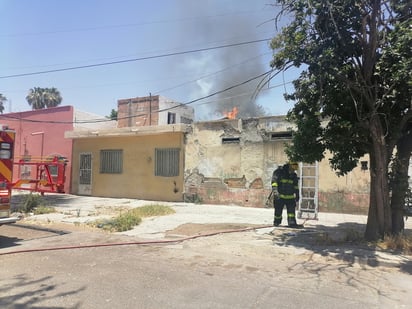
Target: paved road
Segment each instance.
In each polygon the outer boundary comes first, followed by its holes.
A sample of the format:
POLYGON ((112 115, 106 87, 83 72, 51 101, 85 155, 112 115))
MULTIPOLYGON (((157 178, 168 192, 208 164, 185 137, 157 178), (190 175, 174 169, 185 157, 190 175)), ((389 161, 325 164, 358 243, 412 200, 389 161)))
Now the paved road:
MULTIPOLYGON (((323 236, 309 229, 300 233, 285 230, 270 235, 271 228, 262 228, 179 241, 179 228, 189 222, 193 224, 204 224, 209 227, 226 222, 231 227, 241 227, 246 223, 250 225, 268 224, 272 220, 270 209, 246 209, 230 206, 215 206, 175 204, 176 215, 146 220, 136 229, 127 233, 109 234, 91 230, 76 222, 106 215, 107 206, 134 206, 142 202, 113 199, 80 199, 70 196, 60 196, 56 204, 63 213, 47 217, 39 217, 36 225, 15 226, 0 226, 0 308, 250 308, 407 308, 412 302, 412 289, 411 282, 412 266, 410 257, 386 255, 378 256, 377 252, 347 247, 314 247, 309 241, 311 237, 323 236), (387 268, 395 257, 396 265, 387 268), (386 259, 388 263, 379 263, 386 259)), ((360 227, 365 218, 346 216, 341 223, 325 215, 321 222, 313 222, 307 225, 314 228, 343 227, 360 227)))
MULTIPOLYGON (((26 241, 25 248, 34 248, 41 242, 46 247, 62 247, 97 243, 101 244, 114 243, 119 245, 89 248, 30 252, 6 255, 0 255, 0 283, 0 307, 6 308, 244 308, 407 308, 412 301, 410 274, 395 268, 375 267, 320 255, 302 248, 274 245, 272 236, 251 231, 218 235, 176 243, 141 245, 120 245, 134 241, 135 237, 120 235, 110 235, 78 229, 64 234, 60 232, 33 230, 25 240, 13 241, 17 245, 26 241)), ((8 227, 8 233, 26 235, 28 227, 8 227)), ((2 227, 1 245, 5 239, 12 239, 13 235, 5 235, 2 227)))

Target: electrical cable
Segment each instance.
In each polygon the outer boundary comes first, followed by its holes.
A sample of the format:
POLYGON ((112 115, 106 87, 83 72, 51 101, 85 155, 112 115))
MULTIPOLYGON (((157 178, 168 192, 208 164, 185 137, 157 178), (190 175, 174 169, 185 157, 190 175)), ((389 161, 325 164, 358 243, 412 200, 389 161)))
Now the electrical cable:
MULTIPOLYGON (((39 120, 19 118, 20 117, 4 114, 0 115, 0 119, 3 117, 13 120, 26 122, 37 123, 42 123, 65 124, 80 124, 95 123, 108 122, 113 120, 108 118, 106 119, 98 119, 82 121, 61 121, 39 120)), ((270 74, 272 70, 266 72, 242 82, 213 93, 200 98, 195 99, 185 103, 182 103, 176 106, 166 108, 156 111, 157 113, 166 111, 174 109, 183 106, 189 105, 202 100, 216 95, 227 91, 243 85, 261 77, 265 76, 269 73, 270 74)), ((144 112, 143 114, 131 115, 123 117, 117 118, 117 120, 126 119, 147 115, 144 112)))
POLYGON ((4 79, 36 75, 74 70, 105 66, 110 65, 126 63, 139 61, 153 59, 168 57, 186 54, 212 50, 216 49, 232 47, 250 44, 262 42, 271 40, 267 38, 265 39, 256 40, 250 41, 230 44, 211 47, 197 49, 180 52, 169 53, 165 54, 136 58, 107 62, 80 66, 76 66, 57 69, 40 71, 24 73, 0 76, 0 79, 4 79))

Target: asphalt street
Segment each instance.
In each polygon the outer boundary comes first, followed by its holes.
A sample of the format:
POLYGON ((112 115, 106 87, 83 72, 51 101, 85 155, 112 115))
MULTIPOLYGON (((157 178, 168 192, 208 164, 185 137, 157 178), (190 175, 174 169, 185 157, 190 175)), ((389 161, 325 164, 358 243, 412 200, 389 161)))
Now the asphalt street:
MULTIPOLYGON (((97 219, 106 218, 131 208, 159 202, 60 195, 46 195, 45 200, 56 209, 56 213, 29 217, 13 225, 0 227, 0 307, 8 308, 218 308, 407 308, 412 302, 412 290, 411 283, 412 265, 410 256, 330 241, 364 229, 367 217, 349 215, 320 213, 318 221, 307 221, 303 230, 270 227, 273 218, 273 209, 251 208, 223 205, 203 205, 180 203, 159 203, 171 206, 177 213, 162 217, 144 218, 143 222, 132 230, 121 233, 108 233, 88 228, 86 223, 97 219)), ((407 220, 407 229, 412 228, 407 220)))

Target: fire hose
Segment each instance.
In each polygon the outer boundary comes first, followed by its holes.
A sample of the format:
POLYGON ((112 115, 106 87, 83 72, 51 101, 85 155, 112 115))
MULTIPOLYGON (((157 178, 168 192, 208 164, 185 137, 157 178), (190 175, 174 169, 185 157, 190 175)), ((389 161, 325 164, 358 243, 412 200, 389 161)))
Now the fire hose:
POLYGON ((178 243, 203 237, 208 237, 217 235, 221 234, 241 232, 260 229, 265 228, 272 227, 272 225, 263 225, 265 226, 250 227, 238 229, 234 229, 214 232, 184 237, 177 239, 148 240, 144 241, 120 242, 103 244, 91 244, 68 246, 50 247, 18 250, 1 253, 0 252, 0 256, 5 255, 19 254, 23 253, 40 252, 49 251, 68 250, 79 249, 92 248, 107 247, 122 246, 139 245, 162 244, 178 243))

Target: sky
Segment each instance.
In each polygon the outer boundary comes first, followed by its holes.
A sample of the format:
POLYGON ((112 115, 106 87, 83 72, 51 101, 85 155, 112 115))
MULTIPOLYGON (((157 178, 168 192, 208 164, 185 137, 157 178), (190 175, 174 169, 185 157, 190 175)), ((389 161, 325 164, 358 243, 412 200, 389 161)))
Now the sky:
POLYGON ((49 88, 56 87, 63 99, 61 105, 70 105, 79 110, 103 116, 109 115, 112 109, 117 110, 117 101, 121 99, 157 95, 194 107, 196 121, 219 119, 235 106, 239 109, 239 116, 255 116, 263 111, 267 115, 284 115, 294 104, 285 100, 283 94, 293 90, 291 83, 298 75, 298 70, 277 74, 261 89, 263 74, 271 70, 270 63, 273 51, 269 48, 270 40, 277 34, 274 19, 278 11, 272 0, 58 0, 0 0, 0 10, 2 14, 0 21, 0 91, 7 99, 4 113, 26 111, 31 109, 26 100, 29 90, 35 87, 49 88))

